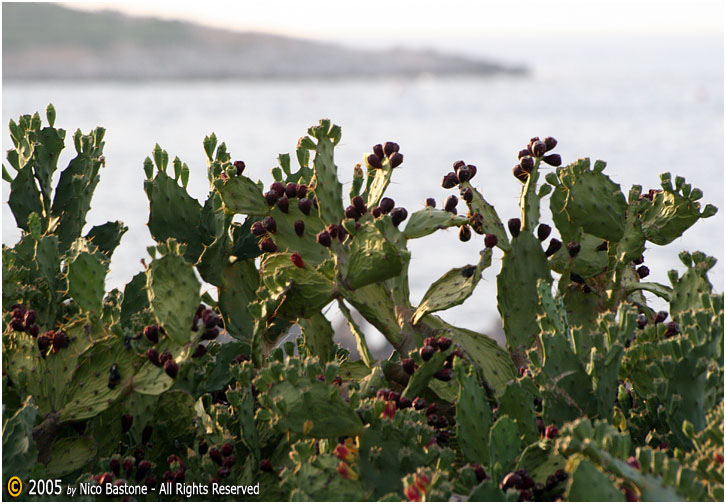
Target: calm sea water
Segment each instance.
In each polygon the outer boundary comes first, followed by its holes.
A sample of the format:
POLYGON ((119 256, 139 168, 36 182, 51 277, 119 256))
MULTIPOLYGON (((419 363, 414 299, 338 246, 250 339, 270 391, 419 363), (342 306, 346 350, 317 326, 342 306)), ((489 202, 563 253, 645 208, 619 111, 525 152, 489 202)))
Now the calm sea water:
MULTIPOLYGON (((718 215, 700 223, 667 247, 650 245, 645 255, 652 280, 668 284, 666 273, 670 268, 683 269, 676 256, 680 250, 701 250, 720 259, 711 276, 716 289, 723 291, 723 178, 724 174, 723 85, 723 39, 568 40, 564 38, 550 41, 481 41, 451 47, 532 66, 529 77, 381 79, 377 80, 138 83, 12 83, 3 85, 2 121, 42 109, 51 101, 57 108, 56 126, 87 131, 99 124, 107 128, 106 163, 88 220, 89 226, 120 218, 130 228, 114 256, 106 288, 121 287, 140 269, 146 246, 153 243, 147 228, 148 204, 143 189, 142 163, 156 142, 191 166, 189 193, 202 201, 208 192, 202 138, 213 131, 226 143, 233 158, 246 160, 249 175, 269 183, 278 152, 293 152, 298 138, 325 116, 343 127, 343 137, 335 156, 343 181, 350 182, 353 166, 373 144, 393 140, 399 143, 406 162, 396 174, 388 194, 411 212, 421 207, 426 196, 441 202, 450 193, 439 185, 454 160, 463 159, 480 167, 475 183, 504 220, 518 215, 519 183, 510 175, 518 153, 531 136, 554 136, 560 141, 557 150, 566 162, 585 156, 608 161, 607 173, 627 191, 632 183, 657 188, 663 170, 679 174, 704 191, 704 200, 722 208, 718 215)), ((430 283, 449 269, 476 261, 483 241, 476 235, 469 243, 459 243, 455 229, 412 242, 412 299, 417 303, 430 283)), ((495 253, 495 260, 472 297, 465 304, 445 312, 444 317, 455 324, 494 334, 499 326, 495 295, 500 255, 495 253)), ((3 207, 2 243, 13 244, 19 235, 6 203, 3 207)), ((73 147, 68 145, 59 165, 63 168, 72 156, 73 147)), ((6 132, 1 142, 5 151, 12 146, 6 132)), ((3 202, 7 201, 9 185, 3 181, 3 202)))

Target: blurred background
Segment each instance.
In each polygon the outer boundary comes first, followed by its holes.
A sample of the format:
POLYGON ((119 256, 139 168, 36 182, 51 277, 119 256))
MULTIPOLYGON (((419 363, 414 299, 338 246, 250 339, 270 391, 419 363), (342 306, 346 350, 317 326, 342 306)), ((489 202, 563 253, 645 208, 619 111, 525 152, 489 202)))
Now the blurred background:
MULTIPOLYGON (((518 153, 532 136, 554 136, 565 163, 583 156, 608 161, 607 173, 627 191, 633 183, 658 189, 660 172, 671 171, 704 191, 703 201, 720 207, 718 215, 700 222, 669 246, 651 246, 644 255, 653 280, 667 284, 667 269, 684 269, 676 257, 680 250, 701 250, 720 259, 710 276, 717 290, 723 291, 724 225, 724 9, 721 1, 552 1, 470 2, 455 0, 428 5, 424 2, 370 0, 363 2, 273 0, 264 2, 219 2, 2 3, 3 80, 2 122, 44 109, 51 101, 57 109, 56 126, 87 131, 99 124, 106 128, 106 162, 88 220, 89 226, 120 218, 129 228, 114 256, 106 288, 122 287, 140 269, 146 246, 153 243, 147 228, 148 203, 143 190, 142 162, 157 142, 173 156, 179 156, 191 169, 189 192, 201 201, 208 192, 202 137, 213 132, 226 143, 233 159, 245 160, 248 175, 269 184, 278 153, 293 152, 298 138, 323 116, 342 126, 343 137, 335 156, 343 182, 352 180, 352 168, 375 143, 397 141, 406 159, 387 194, 413 212, 430 196, 441 202, 450 192, 440 187, 441 178, 458 158, 479 166, 475 183, 504 220, 518 216, 519 182, 510 174, 518 153)), ((450 268, 476 262, 484 240, 477 235, 468 243, 459 243, 455 229, 412 242, 412 302, 417 303, 431 283, 450 268)), ((496 304, 496 276, 501 256, 496 256, 471 299, 442 315, 447 321, 503 339, 496 304)), ((7 203, 3 204, 2 241, 10 246, 20 237, 7 203)), ((368 327, 372 348, 384 352, 382 337, 368 327)), ((68 145, 58 165, 64 168, 74 152, 68 145)), ((7 132, 1 136, 4 151, 12 147, 7 132)), ((8 200, 9 184, 2 182, 3 202, 8 200)), ((327 315, 342 327, 334 307, 327 315)), ((654 298, 653 307, 666 307, 654 298)))

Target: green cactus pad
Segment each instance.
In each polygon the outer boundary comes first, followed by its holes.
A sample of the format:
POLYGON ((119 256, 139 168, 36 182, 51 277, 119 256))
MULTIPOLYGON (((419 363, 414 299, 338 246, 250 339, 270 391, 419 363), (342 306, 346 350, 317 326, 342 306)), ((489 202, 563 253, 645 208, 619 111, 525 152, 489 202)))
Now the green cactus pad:
POLYGON ((146 273, 147 277, 147 291, 151 307, 157 320, 163 327, 170 338, 180 345, 190 341, 192 320, 200 300, 199 292, 201 284, 197 279, 192 266, 181 257, 174 255, 167 255, 159 259, 152 261, 146 273))
POLYGON ((618 502, 625 501, 625 497, 623 493, 615 488, 612 480, 605 474, 599 471, 591 462, 586 459, 579 459, 571 469, 572 473, 567 484, 566 495, 568 500, 573 501, 599 501, 618 502))
POLYGON ((114 251, 119 244, 123 235, 128 231, 128 227, 124 226, 122 222, 117 221, 109 222, 102 225, 94 226, 87 234, 85 238, 96 246, 98 250, 110 259, 114 251))
POLYGON ((569 189, 569 193, 565 209, 571 222, 578 224, 587 233, 609 241, 617 241, 622 238, 624 231, 624 224, 626 216, 627 203, 619 185, 611 181, 606 175, 593 171, 588 171, 579 175, 574 183, 569 189))
POLYGON ((37 449, 34 442, 32 432, 37 416, 37 410, 32 398, 28 398, 25 403, 11 418, 7 419, 3 426, 2 437, 2 451, 3 481, 7 481, 12 476, 17 476, 24 480, 29 474, 37 459, 37 449))
POLYGON ((402 266, 400 255, 398 249, 388 241, 373 223, 366 223, 360 227, 352 239, 347 256, 347 262, 340 264, 343 276, 343 281, 347 288, 354 290, 369 284, 382 281, 400 274, 402 266))
POLYGON ((196 414, 194 397, 181 390, 170 390, 160 395, 155 408, 153 424, 157 427, 154 430, 154 437, 160 444, 171 445, 178 444, 190 446, 194 439, 196 431, 196 424, 195 420, 196 414))
POLYGON ((535 442, 539 437, 539 432, 536 424, 534 406, 533 402, 534 396, 518 381, 512 379, 507 385, 503 394, 498 397, 499 406, 497 415, 506 415, 514 420, 525 443, 529 444, 535 442))
POLYGON ((251 215, 266 215, 269 210, 269 206, 262 194, 260 187, 247 177, 243 175, 233 177, 215 179, 214 186, 218 191, 225 205, 231 212, 235 213, 251 215))
POLYGON ((523 232, 511 242, 511 250, 503 255, 501 271, 497 277, 497 292, 498 308, 503 320, 503 326, 507 339, 507 344, 511 351, 519 352, 530 347, 534 342, 537 331, 536 321, 537 315, 540 311, 539 300, 536 287, 538 279, 544 279, 550 282, 549 264, 541 248, 540 241, 529 232, 523 232))
POLYGON ((298 319, 298 323, 302 331, 304 344, 311 354, 318 357, 321 362, 328 362, 331 358, 334 347, 333 342, 334 331, 330 322, 320 311, 307 318, 298 319))
POLYGON ((125 285, 121 307, 121 313, 120 317, 122 325, 126 326, 130 324, 133 315, 137 314, 149 307, 149 302, 146 290, 146 272, 140 272, 133 276, 130 282, 125 285))
POLYGON ((715 263, 715 259, 704 254, 697 255, 698 253, 692 255, 687 253, 683 253, 681 259, 688 268, 684 274, 674 282, 670 302, 670 313, 678 313, 689 310, 696 306, 702 294, 712 292, 712 286, 707 276, 707 272, 712 268, 715 263), (692 258, 697 258, 704 257, 691 266, 692 258))
MULTIPOLYGON (((599 251, 595 249, 602 244, 603 240, 589 234, 583 233, 576 238, 573 238, 581 244, 581 250, 575 258, 572 264, 570 271, 579 275, 586 280, 602 273, 608 267, 608 256, 606 251, 599 251)), ((553 270, 559 273, 563 273, 568 267, 572 261, 568 254, 567 247, 563 247, 549 259, 553 270)))
POLYGON ((435 373, 442 369, 446 355, 444 352, 435 352, 431 358, 420 366, 410 378, 407 386, 401 395, 410 398, 414 398, 422 394, 424 390, 433 378, 435 373))
POLYGON ((410 217, 405 227, 404 234, 408 240, 423 237, 431 234, 440 229, 444 229, 455 226, 460 226, 468 223, 469 219, 462 216, 455 215, 448 211, 432 208, 424 208, 413 213, 410 217))
POLYGON ((309 129, 309 133, 317 139, 313 164, 314 177, 311 183, 314 188, 315 194, 318 200, 319 214, 323 221, 329 223, 336 223, 343 216, 342 185, 338 179, 336 166, 334 162, 334 147, 340 139, 340 126, 330 125, 329 121, 321 121, 320 125, 309 129))
POLYGON ((219 308, 224 319, 226 331, 236 339, 250 339, 254 328, 254 319, 249 310, 250 304, 256 299, 255 292, 259 285, 259 274, 254 264, 254 260, 239 260, 225 268, 222 276, 223 282, 219 289, 219 308))
POLYGON ((471 372, 461 361, 457 361, 454 369, 456 378, 460 386, 456 411, 456 434, 459 445, 465 458, 472 463, 489 464, 489 433, 492 423, 491 408, 479 383, 475 373, 471 372))
POLYGON ((481 254, 481 258, 478 264, 452 269, 437 280, 430 286, 412 317, 412 322, 415 326, 426 314, 447 309, 460 304, 470 297, 481 278, 481 272, 491 264, 491 249, 484 249, 481 254))
POLYGON ((45 468, 48 477, 54 478, 64 476, 84 467, 93 461, 97 451, 96 442, 92 436, 86 436, 82 437, 65 438, 58 441, 54 444, 49 461, 45 468))
POLYGON ((106 265, 93 254, 86 252, 81 252, 73 261, 68 264, 68 277, 69 295, 83 308, 90 311, 100 312, 103 298, 105 291, 105 278, 107 271, 106 265))
POLYGON ((490 431, 489 448, 489 459, 491 463, 501 467, 499 473, 495 475, 495 479, 501 479, 513 466, 521 451, 522 444, 517 426, 513 420, 507 416, 500 416, 493 426, 490 431))
POLYGON ((317 242, 316 235, 327 227, 317 214, 312 210, 308 216, 300 210, 297 204, 297 199, 291 199, 288 213, 283 213, 276 205, 270 212, 270 216, 274 218, 278 230, 270 236, 276 244, 281 252, 286 251, 290 253, 299 252, 305 263, 315 266, 330 258, 330 253, 328 249, 317 242), (299 237, 295 231, 294 223, 298 220, 302 220, 305 228, 303 236, 299 237))
POLYGON ((483 219, 483 229, 485 233, 493 234, 497 236, 497 247, 506 252, 509 250, 509 239, 501 220, 493 206, 486 201, 478 190, 472 186, 469 182, 464 182, 460 184, 460 189, 468 188, 472 190, 473 198, 471 202, 467 204, 472 215, 478 213, 482 215, 483 219))
POLYGON ((356 308, 363 317, 384 335, 391 342, 399 342, 401 338, 401 330, 395 308, 389 292, 380 284, 371 284, 364 287, 351 291, 342 290, 345 298, 352 306, 356 308))
POLYGON ((28 217, 33 213, 40 215, 44 214, 40 193, 33 177, 32 165, 29 165, 20 169, 11 183, 8 203, 16 221, 18 227, 29 232, 28 221, 28 217))

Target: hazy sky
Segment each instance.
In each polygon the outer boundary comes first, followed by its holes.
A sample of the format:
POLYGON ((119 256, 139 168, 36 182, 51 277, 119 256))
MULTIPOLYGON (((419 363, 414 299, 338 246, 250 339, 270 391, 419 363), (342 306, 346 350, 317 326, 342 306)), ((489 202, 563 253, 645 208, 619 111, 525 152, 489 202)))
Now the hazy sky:
POLYGON ((264 31, 293 36, 361 42, 373 45, 395 42, 417 42, 449 38, 480 38, 489 36, 596 35, 714 35, 723 34, 724 9, 722 0, 530 0, 484 1, 444 0, 433 1, 417 0, 373 0, 359 1, 337 0, 254 0, 256 1, 144 2, 63 3, 86 9, 112 8, 127 13, 193 21, 226 29, 264 31))

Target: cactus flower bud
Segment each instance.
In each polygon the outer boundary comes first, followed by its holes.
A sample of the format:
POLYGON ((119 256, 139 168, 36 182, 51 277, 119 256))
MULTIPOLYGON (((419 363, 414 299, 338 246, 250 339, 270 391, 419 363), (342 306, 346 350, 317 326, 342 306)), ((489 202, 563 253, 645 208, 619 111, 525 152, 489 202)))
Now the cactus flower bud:
POLYGON ((297 197, 298 193, 298 186, 297 184, 293 182, 289 182, 284 186, 283 191, 287 198, 293 198, 297 197))
POLYGON ((396 207, 391 212, 391 219, 394 226, 398 227, 398 225, 406 219, 408 215, 408 213, 406 209, 402 207, 396 207))
POLYGON ((277 192, 271 190, 265 193, 264 194, 264 199, 265 197, 267 203, 270 207, 274 206, 279 196, 278 196, 277 192))
POLYGON ((466 225, 462 225, 459 229, 459 240, 463 242, 468 242, 471 238, 471 232, 470 228, 466 225))
POLYGON ((513 218, 508 220, 508 228, 513 238, 515 238, 519 236, 521 228, 521 222, 519 218, 513 218))
POLYGON ((490 249, 497 245, 498 241, 498 237, 493 234, 489 233, 485 235, 485 247, 490 249))
POLYGON ((264 226, 261 221, 256 221, 254 222, 253 222, 250 229, 251 233, 255 236, 263 236, 267 232, 264 226))
POLYGON ((193 358, 198 358, 204 356, 207 352, 207 348, 205 345, 199 344, 195 349, 191 356, 193 358))
POLYGON ((339 443, 336 447, 333 453, 336 457, 344 461, 351 463, 355 460, 355 456, 353 452, 343 443, 339 443))
POLYGON ((359 213, 360 215, 364 215, 367 211, 367 207, 362 197, 360 196, 356 196, 352 199, 352 203, 355 208, 359 213))
POLYGON ((422 360, 427 361, 432 357, 435 351, 431 346, 427 345, 424 346, 420 348, 420 355, 422 359, 422 360))
POLYGON ((442 187, 447 189, 455 187, 459 182, 458 176, 454 172, 450 172, 443 177, 442 183, 442 187))
POLYGON ((354 471, 342 460, 337 467, 338 472, 343 478, 353 480, 358 480, 359 478, 358 474, 354 471))
POLYGON ((331 236, 329 232, 325 230, 317 234, 317 242, 321 245, 325 247, 330 247, 332 242, 331 236))
POLYGON ((298 206, 302 213, 306 215, 309 215, 312 207, 313 205, 312 200, 306 197, 307 198, 301 198, 298 202, 298 206))
POLYGON ((549 243, 549 245, 545 252, 546 257, 549 257, 554 254, 560 249, 562 245, 561 241, 555 238, 552 238, 549 243))
POLYGON ((259 247, 263 252, 272 253, 276 252, 279 249, 273 240, 269 238, 265 238, 259 243, 259 247))
POLYGON ((425 202, 425 206, 428 208, 435 208, 436 206, 436 202, 434 198, 427 198, 425 202))
POLYGON ((270 185, 270 190, 275 192, 275 193, 278 198, 282 197, 285 193, 285 185, 281 182, 275 182, 270 185))
POLYGON ((274 218, 271 216, 266 216, 262 221, 262 223, 264 227, 267 231, 271 233, 275 233, 277 230, 276 222, 274 218))
POLYGON ((458 204, 458 198, 454 195, 450 195, 446 200, 444 209, 449 212, 451 212, 455 209, 457 204, 458 204))
POLYGON ((305 227, 305 223, 301 220, 296 220, 294 223, 294 229, 296 234, 300 237, 302 237, 304 233, 305 227))
POLYGON ((551 166, 557 167, 561 166, 562 162, 561 156, 558 154, 552 154, 545 156, 542 158, 544 162, 551 166))
POLYGON ((167 375, 173 379, 177 377, 178 371, 178 366, 174 360, 172 359, 168 359, 164 364, 164 370, 167 375))
POLYGON ((540 242, 541 242, 548 238, 551 232, 551 227, 548 225, 543 223, 538 226, 537 231, 537 236, 540 242))
POLYGON ((388 197, 383 197, 385 198, 382 198, 379 205, 383 213, 386 214, 390 213, 394 208, 395 206, 395 201, 392 199, 388 197))
POLYGON ((399 146, 397 143, 393 142, 386 142, 384 145, 383 149, 386 156, 390 157, 394 152, 398 152, 399 150, 399 146))
POLYGON ((303 260, 301 256, 298 252, 295 252, 291 254, 290 258, 292 262, 296 267, 300 268, 304 268, 304 264, 303 260))
POLYGON ((382 167, 381 159, 375 154, 371 154, 367 156, 366 161, 367 166, 374 169, 381 169, 382 167))
POLYGON ((399 152, 395 152, 394 154, 390 156, 390 167, 395 168, 401 165, 403 161, 403 155, 399 152))
POLYGON ((650 271, 648 267, 644 265, 640 265, 636 270, 638 275, 640 279, 647 277, 650 273, 650 271))
POLYGON ((121 418, 121 427, 122 433, 125 433, 129 431, 133 423, 134 418, 133 416, 128 414, 124 414, 121 418))
POLYGON ((377 144, 373 146, 372 150, 375 155, 380 159, 381 159, 385 156, 384 152, 383 147, 381 144, 377 144))
POLYGON ((581 248, 580 242, 572 241, 567 244, 567 248, 569 256, 572 258, 576 257, 579 252, 581 248))

